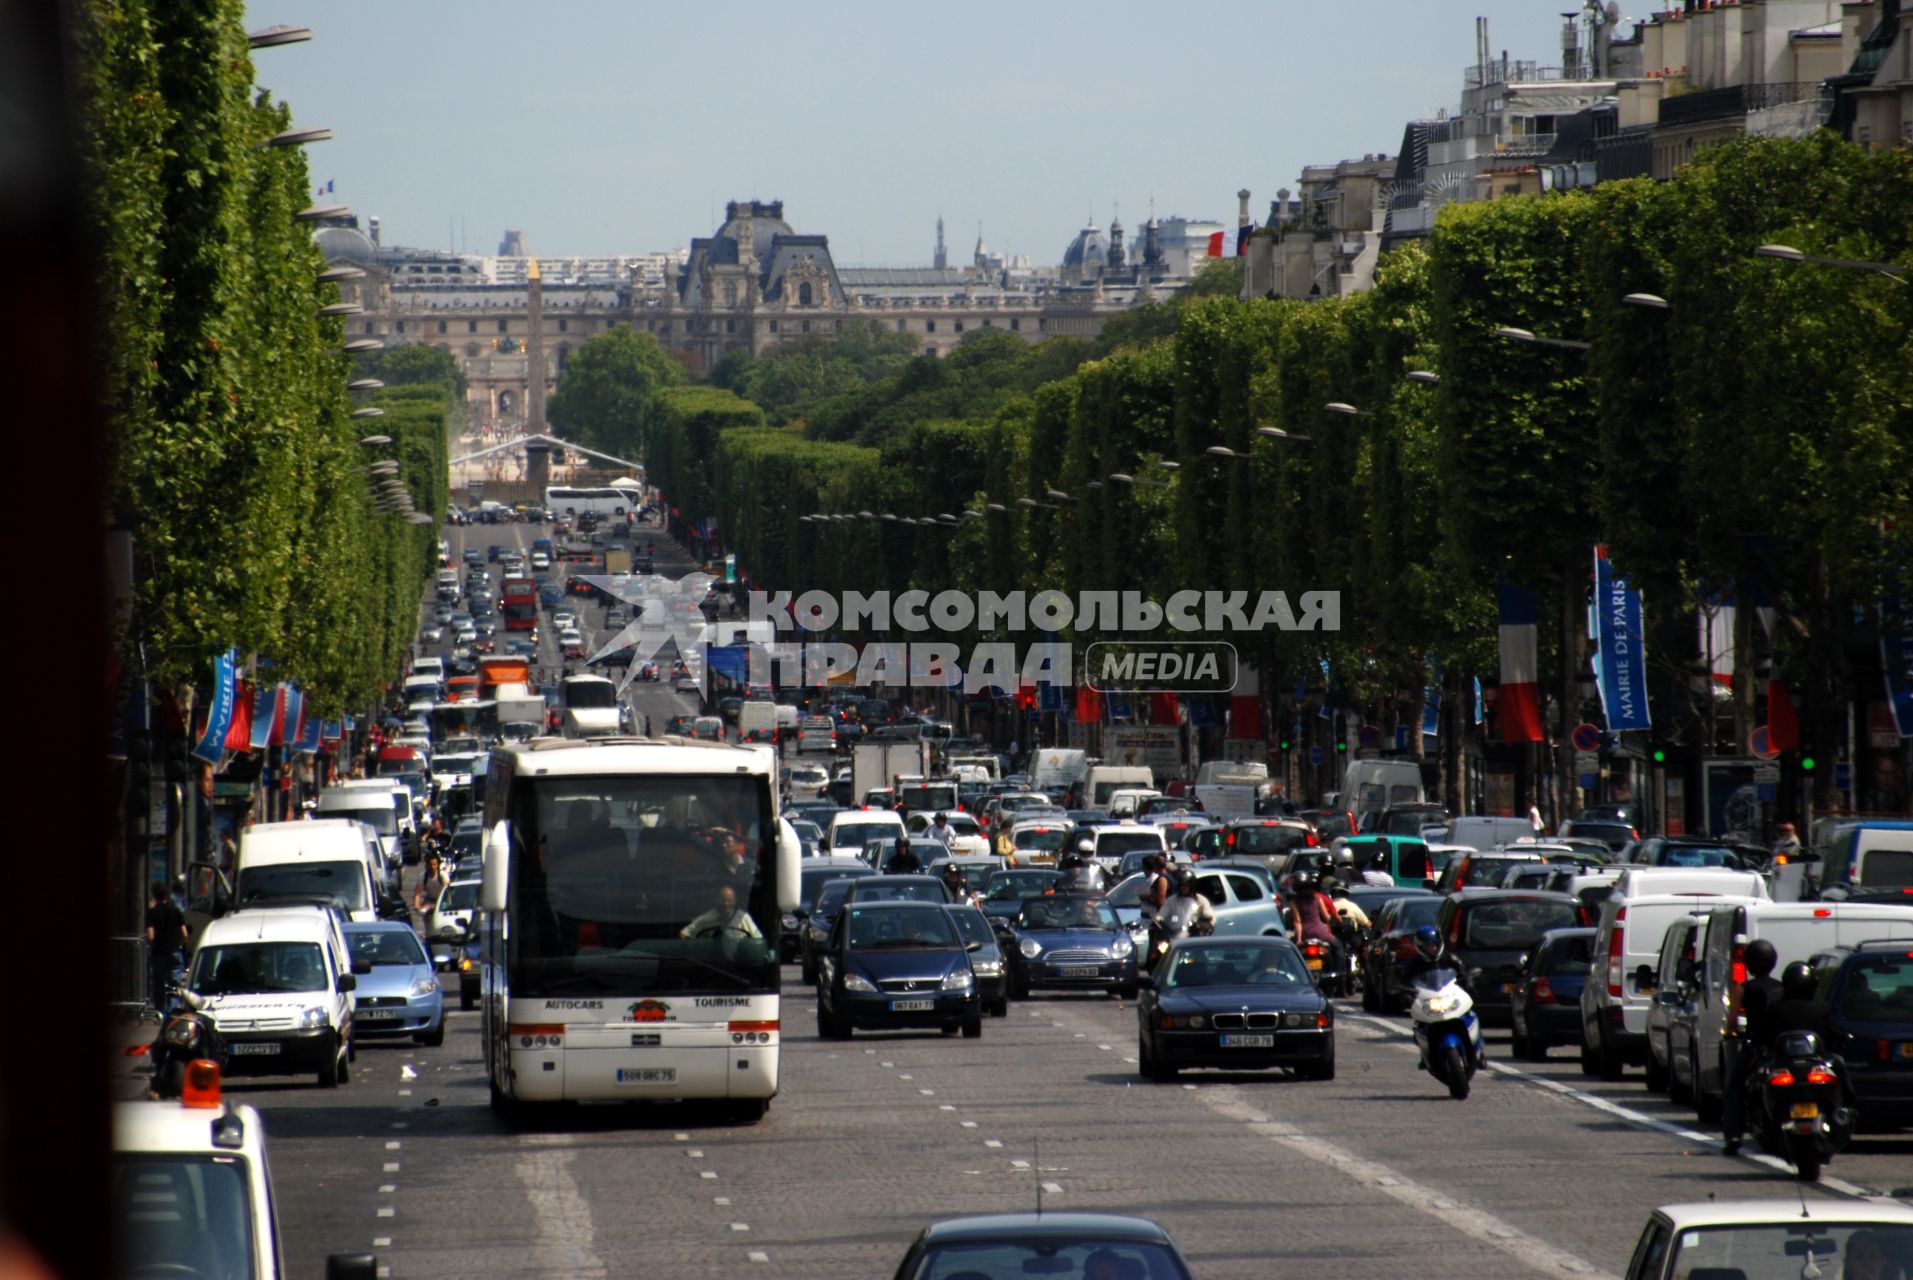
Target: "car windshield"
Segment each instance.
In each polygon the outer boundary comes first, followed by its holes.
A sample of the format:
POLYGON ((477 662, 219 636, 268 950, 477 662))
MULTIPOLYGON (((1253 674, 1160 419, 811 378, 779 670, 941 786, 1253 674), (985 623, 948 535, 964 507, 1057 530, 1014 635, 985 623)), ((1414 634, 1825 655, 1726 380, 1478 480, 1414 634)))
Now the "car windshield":
POLYGON ((1059 873, 1046 871, 1032 873, 1000 872, 991 875, 985 886, 982 895, 984 901, 1020 901, 1027 896, 1040 893, 1060 880, 1059 873))
POLYGON ((1434 924, 1442 900, 1439 896, 1430 897, 1404 899, 1396 910, 1393 927, 1397 929, 1413 929, 1425 924, 1434 924))
POLYGON ((455 883, 447 887, 437 905, 440 910, 476 910, 481 882, 474 880, 455 883))
POLYGON ((847 880, 873 873, 867 868, 820 868, 805 870, 801 873, 800 903, 809 904, 816 902, 825 887, 835 881, 845 881, 843 888, 848 888, 847 880))
POLYGON ((989 924, 980 912, 975 908, 967 906, 950 910, 950 915, 965 943, 978 942, 988 946, 994 944, 994 934, 989 924))
POLYGON ((328 797, 322 794, 317 812, 322 818, 348 817, 371 825, 381 836, 392 837, 398 833, 396 808, 389 798, 381 797, 378 803, 369 804, 357 798, 347 802, 327 802, 328 797))
POLYGON ((1237 827, 1231 834, 1233 852, 1254 855, 1282 853, 1308 844, 1309 834, 1305 829, 1278 825, 1237 827))
POLYGON ((1049 1237, 1027 1243, 999 1240, 934 1245, 926 1250, 908 1280, 1024 1280, 1046 1276, 1067 1280, 1186 1280, 1188 1273, 1169 1249, 1159 1244, 1124 1241, 1064 1240, 1049 1237))
POLYGON ((408 929, 378 929, 356 931, 348 930, 347 939, 354 962, 366 961, 376 966, 404 966, 425 965, 429 962, 416 935, 408 929))
POLYGON ((1519 865, 1525 862, 1534 862, 1540 859, 1504 858, 1475 858, 1468 863, 1459 878, 1459 887, 1499 887, 1504 879, 1519 865))
POLYGON ((1809 1260, 1826 1276, 1899 1276, 1913 1261, 1913 1235, 1904 1230, 1818 1220, 1811 1223, 1738 1224, 1693 1228, 1679 1232, 1673 1240, 1674 1256, 1666 1274, 1735 1276, 1750 1280, 1796 1280, 1808 1271, 1809 1260))
POLYGON ((194 991, 207 996, 262 993, 325 992, 329 985, 319 944, 308 942, 276 942, 250 941, 203 946, 195 953, 190 984, 194 991))
POLYGON ((1309 971, 1293 947, 1265 945, 1227 946, 1204 945, 1183 947, 1176 952, 1176 961, 1164 983, 1169 988, 1251 985, 1303 990, 1314 986, 1309 971))
POLYGON ((812 917, 825 917, 830 916, 840 909, 852 883, 853 876, 826 881, 819 889, 810 909, 812 917))
POLYGON ((944 912, 864 906, 860 904, 849 908, 848 938, 850 951, 869 951, 891 949, 952 948, 958 945, 955 927, 944 912))
POLYGON ((1559 928, 1574 927, 1580 923, 1578 906, 1571 902, 1536 899, 1471 904, 1464 908, 1466 915, 1463 933, 1463 946, 1486 950, 1518 950, 1532 948, 1546 932, 1559 928))
POLYGON ((832 832, 832 847, 861 850, 872 841, 892 842, 902 830, 900 823, 860 822, 837 823, 832 832))
POLYGON ((612 708, 617 705, 615 687, 610 681, 585 681, 567 682, 564 688, 565 702, 568 707, 575 709, 597 709, 612 708))
POLYGON ((1539 967, 1542 974, 1549 977, 1569 976, 1586 973, 1590 970, 1592 958, 1592 936, 1577 936, 1557 940, 1547 948, 1539 967))
POLYGON ((1030 929, 1115 929, 1119 927, 1118 920, 1106 900, 1062 897, 1034 898, 1024 905, 1021 915, 1021 926, 1030 929))
POLYGON ((940 882, 882 876, 873 876, 862 879, 857 886, 853 899, 858 902, 889 901, 909 901, 941 903, 948 900, 940 882))
POLYGON ((1659 849, 1656 861, 1657 865, 1691 868, 1711 867, 1718 868, 1739 869, 1743 866, 1740 857, 1729 848, 1717 846, 1699 846, 1666 844, 1659 849))
POLYGON ((1354 827, 1345 813, 1317 814, 1312 820, 1320 840, 1327 843, 1339 838, 1345 838, 1355 835, 1354 827))
POLYGON ((1135 851, 1161 851, 1164 847, 1163 836, 1157 831, 1128 831, 1106 830, 1095 836, 1097 857, 1116 857, 1135 851))
POLYGON ((1856 1022, 1890 1022, 1913 1025, 1913 965, 1903 956, 1858 959, 1848 970, 1839 1002, 1844 1017, 1856 1022))
POLYGON ((1013 846, 1019 850, 1042 852, 1054 852, 1061 849, 1068 834, 1066 828, 1056 827, 1020 829, 1014 832, 1012 838, 1013 846))
POLYGON ((330 896, 339 900, 348 912, 368 910, 367 863, 359 861, 296 862, 278 863, 241 868, 236 892, 242 905, 292 897, 330 896))
POLYGON ((116 1209, 108 1219, 117 1226, 124 1276, 171 1275, 215 1275, 232 1280, 249 1280, 256 1275, 248 1162, 234 1154, 166 1154, 120 1154, 114 1161, 111 1196, 116 1209), (220 1260, 217 1268, 207 1267, 208 1260, 220 1260))

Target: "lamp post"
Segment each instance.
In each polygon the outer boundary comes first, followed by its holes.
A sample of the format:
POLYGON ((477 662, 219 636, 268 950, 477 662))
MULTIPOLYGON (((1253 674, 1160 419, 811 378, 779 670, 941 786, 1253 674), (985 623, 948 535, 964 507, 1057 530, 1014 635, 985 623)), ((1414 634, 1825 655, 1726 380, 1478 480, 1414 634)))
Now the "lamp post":
POLYGON ((1494 335, 1504 340, 1560 349, 1585 352, 1591 350, 1591 344, 1581 341, 1539 336, 1527 329, 1507 326, 1495 328, 1494 335))
POLYGON ((1897 263, 1878 262, 1808 254, 1796 248, 1780 244, 1767 244, 1755 247, 1754 256, 1793 262, 1834 266, 1878 274, 1903 285, 1908 282, 1897 272, 1901 269, 1897 263))

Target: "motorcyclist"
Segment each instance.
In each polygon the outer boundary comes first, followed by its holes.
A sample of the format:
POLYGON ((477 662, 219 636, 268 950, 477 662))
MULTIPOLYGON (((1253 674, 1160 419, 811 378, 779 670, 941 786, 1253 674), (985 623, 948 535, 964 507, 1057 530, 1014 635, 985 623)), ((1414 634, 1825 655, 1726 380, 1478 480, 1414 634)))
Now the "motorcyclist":
POLYGON ((1348 888, 1337 879, 1326 881, 1324 888, 1331 898, 1342 921, 1351 928, 1365 931, 1372 926, 1372 920, 1361 907, 1349 895, 1348 888))
POLYGON ((961 868, 956 862, 948 862, 943 869, 942 881, 956 903, 967 903, 974 906, 981 904, 978 896, 969 889, 961 868))
MULTIPOLYGON (((1439 970, 1451 972, 1457 984, 1467 991, 1467 971, 1458 958, 1446 947, 1440 931, 1432 924, 1424 924, 1417 929, 1414 936, 1414 955, 1403 963, 1403 978, 1410 991, 1416 989, 1426 975, 1439 970)), ((1425 1056, 1418 1064, 1418 1069, 1427 1070, 1425 1056)))
POLYGON ((890 874, 915 874, 921 871, 921 863, 915 852, 907 835, 899 835, 896 840, 893 854, 885 870, 890 874))
POLYGON ((1782 998, 1781 984, 1772 977, 1778 955, 1771 941, 1756 938, 1745 947, 1741 959, 1746 973, 1737 1002, 1740 1018, 1728 1038, 1733 1050, 1724 1078, 1722 1100, 1723 1152, 1730 1157, 1738 1153, 1744 1131, 1746 1083, 1765 1040, 1756 1037, 1756 1030, 1764 1030, 1771 1007, 1782 998))
POLYGON ((1316 941, 1332 947, 1340 945, 1335 935, 1340 914, 1331 898, 1322 891, 1320 878, 1313 871, 1301 871, 1292 879, 1287 914, 1292 936, 1299 941, 1316 941))
POLYGON ((1060 858, 1058 865, 1062 873, 1062 883, 1057 887, 1080 892, 1101 892, 1105 887, 1100 866, 1079 853, 1071 852, 1060 858))
POLYGON ((1195 876, 1183 871, 1176 877, 1174 893, 1159 910, 1151 938, 1151 955, 1153 961, 1156 945, 1163 943, 1171 944, 1185 936, 1202 936, 1212 931, 1216 922, 1214 910, 1206 898, 1196 892, 1195 876))

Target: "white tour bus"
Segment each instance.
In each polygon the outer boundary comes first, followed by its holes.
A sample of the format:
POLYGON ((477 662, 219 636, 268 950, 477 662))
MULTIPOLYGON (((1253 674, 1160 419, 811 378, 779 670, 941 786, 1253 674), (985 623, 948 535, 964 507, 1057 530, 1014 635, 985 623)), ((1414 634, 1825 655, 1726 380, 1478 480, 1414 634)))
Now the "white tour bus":
POLYGON ((615 517, 620 520, 641 501, 642 490, 608 486, 604 487, 548 487, 545 492, 545 510, 555 515, 592 513, 603 518, 615 517))
POLYGON ((777 758, 766 748, 616 738, 592 741, 547 739, 495 748, 488 770, 483 859, 483 1032, 493 1105, 507 1115, 528 1105, 574 1101, 710 1099, 744 1122, 760 1118, 779 1087, 781 917, 799 901, 801 846, 776 811, 777 758))

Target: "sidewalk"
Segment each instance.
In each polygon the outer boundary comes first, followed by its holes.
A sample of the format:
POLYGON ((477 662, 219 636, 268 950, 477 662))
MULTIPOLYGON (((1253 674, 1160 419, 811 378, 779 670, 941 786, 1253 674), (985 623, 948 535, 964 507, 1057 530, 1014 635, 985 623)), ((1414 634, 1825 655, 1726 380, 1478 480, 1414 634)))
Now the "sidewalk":
POLYGON ((112 1101, 142 1100, 146 1097, 151 1076, 151 1059, 147 1050, 159 1033, 160 1023, 155 1016, 128 1019, 115 1017, 111 1033, 112 1057, 108 1068, 112 1101))

